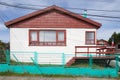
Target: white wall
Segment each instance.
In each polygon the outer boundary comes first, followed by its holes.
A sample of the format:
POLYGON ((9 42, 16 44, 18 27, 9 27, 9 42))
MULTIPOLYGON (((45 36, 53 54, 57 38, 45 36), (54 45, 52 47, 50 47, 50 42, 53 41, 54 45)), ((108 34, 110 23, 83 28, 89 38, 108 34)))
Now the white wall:
MULTIPOLYGON (((27 28, 10 28, 10 50, 13 51, 23 51, 25 52, 30 51, 28 52, 33 51, 31 52, 35 51, 37 52, 47 54, 45 55, 46 57, 49 56, 47 57, 51 56, 46 53, 61 53, 70 54, 74 54, 70 57, 72 58, 72 56, 74 56, 75 52, 75 46, 84 46, 85 44, 85 31, 96 31, 96 29, 82 29, 74 28, 76 29, 71 28, 65 29, 60 29, 62 30, 66 30, 66 35, 67 39, 66 43, 67 41, 67 46, 29 46, 29 29, 27 28)), ((54 55, 54 57, 58 57, 60 55, 54 55)), ((66 63, 70 58, 68 60, 67 58, 66 56, 66 63)), ((44 60, 43 60, 43 62, 48 62, 44 60)), ((28 55, 29 56, 28 54, 24 54, 24 55, 28 55)), ((18 55, 16 54, 15 54, 16 56, 18 55)), ((59 30, 58 27, 57 29, 59 30)))

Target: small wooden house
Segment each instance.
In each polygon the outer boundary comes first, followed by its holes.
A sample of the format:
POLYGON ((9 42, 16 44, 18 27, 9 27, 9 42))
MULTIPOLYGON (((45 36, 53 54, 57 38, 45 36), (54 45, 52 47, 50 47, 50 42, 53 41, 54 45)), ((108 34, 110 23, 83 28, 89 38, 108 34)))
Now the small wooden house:
POLYGON ((97 45, 108 46, 109 44, 107 43, 109 42, 103 39, 99 39, 101 40, 97 40, 97 45))
MULTIPOLYGON (((88 49, 89 46, 93 46, 95 48, 99 48, 95 46, 97 45, 96 35, 97 37, 97 31, 101 26, 101 24, 88 18, 84 18, 84 17, 80 15, 69 11, 57 6, 54 5, 41 10, 39 10, 34 12, 18 18, 7 22, 5 24, 10 30, 10 49, 11 53, 13 51, 27 52, 34 51, 40 53, 42 53, 37 55, 39 59, 38 58, 38 63, 49 64, 47 63, 54 64, 61 64, 60 60, 62 59, 54 59, 57 57, 62 55, 58 54, 59 53, 70 54, 72 55, 71 57, 67 57, 66 55, 66 59, 65 63, 67 63, 78 51, 77 47, 78 48, 86 47, 86 48, 81 50, 81 51, 85 51, 87 52, 91 51, 88 49), (45 58, 39 58, 42 56, 47 57, 45 58), (50 52, 51 54, 51 55, 49 54, 50 52)), ((33 56, 32 54, 24 53, 23 52, 20 56, 16 53, 13 54, 22 61, 26 62, 30 62, 30 59, 26 59, 33 56), (22 57, 23 59, 20 58, 22 57)), ((92 47, 89 48, 92 48, 91 50, 95 50, 92 47)))

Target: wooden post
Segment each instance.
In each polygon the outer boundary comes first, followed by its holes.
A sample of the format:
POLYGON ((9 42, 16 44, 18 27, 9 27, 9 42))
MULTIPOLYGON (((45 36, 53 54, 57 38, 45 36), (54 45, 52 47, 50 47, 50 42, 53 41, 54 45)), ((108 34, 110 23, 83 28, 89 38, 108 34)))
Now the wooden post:
POLYGON ((75 45, 75 47, 75 58, 76 56, 77 49, 75 45))
POLYGON ((89 58, 89 47, 87 47, 87 55, 89 58))

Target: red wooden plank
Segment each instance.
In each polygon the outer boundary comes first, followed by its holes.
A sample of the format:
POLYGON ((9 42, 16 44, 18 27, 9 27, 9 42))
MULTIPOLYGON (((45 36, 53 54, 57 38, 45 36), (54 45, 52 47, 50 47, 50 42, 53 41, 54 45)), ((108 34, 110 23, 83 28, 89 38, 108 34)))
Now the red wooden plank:
MULTIPOLYGON (((92 57, 92 59, 114 59, 116 57, 112 56, 113 57, 107 56, 103 56, 105 57, 101 56, 96 56, 98 57, 92 57)), ((89 59, 89 57, 75 57, 75 59, 89 59)))
POLYGON ((108 47, 104 46, 75 46, 75 54, 90 54, 88 53, 93 54, 114 54, 115 52, 114 48, 111 48, 111 46, 106 46, 108 47), (88 50, 84 52, 77 51, 77 49, 83 49, 86 48, 88 50), (92 48, 93 50, 93 48, 97 50, 94 52, 92 52, 88 51, 92 48))

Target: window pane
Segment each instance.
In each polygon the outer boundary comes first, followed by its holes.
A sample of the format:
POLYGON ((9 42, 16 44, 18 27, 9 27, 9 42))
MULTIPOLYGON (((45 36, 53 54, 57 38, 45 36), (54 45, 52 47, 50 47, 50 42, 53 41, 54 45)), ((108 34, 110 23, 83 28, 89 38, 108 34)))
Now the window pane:
POLYGON ((40 37, 40 42, 56 42, 56 31, 40 31, 40 36, 39 39, 40 37))
POLYGON ((45 38, 44 40, 44 33, 45 35, 44 31, 40 31, 39 34, 39 38, 40 42, 44 42, 45 38))
POLYGON ((64 32, 58 32, 58 41, 64 41, 64 32))
POLYGON ((45 31, 45 42, 56 42, 56 31, 45 31))
POLYGON ((94 44, 95 43, 94 40, 94 34, 95 36, 94 32, 87 32, 86 35, 86 43, 89 44, 94 44))
POLYGON ((86 34, 86 38, 89 39, 94 39, 94 32, 87 32, 86 34))
POLYGON ((31 32, 31 41, 37 41, 37 32, 31 32))

